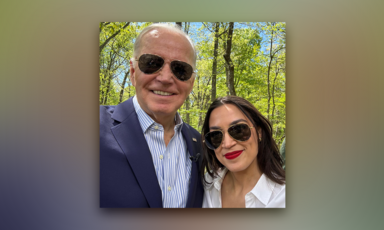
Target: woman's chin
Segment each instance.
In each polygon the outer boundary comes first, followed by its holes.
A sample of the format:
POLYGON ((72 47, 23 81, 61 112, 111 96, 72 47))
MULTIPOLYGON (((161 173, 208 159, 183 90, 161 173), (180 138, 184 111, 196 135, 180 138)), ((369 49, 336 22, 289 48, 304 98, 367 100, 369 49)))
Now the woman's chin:
POLYGON ((244 171, 247 167, 245 167, 239 164, 227 164, 226 167, 230 172, 235 173, 244 171))

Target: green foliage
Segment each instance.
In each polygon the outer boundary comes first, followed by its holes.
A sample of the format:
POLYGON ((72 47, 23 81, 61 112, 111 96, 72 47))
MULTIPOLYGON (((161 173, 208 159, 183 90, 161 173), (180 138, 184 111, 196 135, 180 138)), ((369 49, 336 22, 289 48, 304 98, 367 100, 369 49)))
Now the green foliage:
MULTIPOLYGON (((251 102, 263 115, 269 119, 273 127, 273 136, 280 147, 285 135, 286 113, 285 76, 285 23, 277 22, 275 23, 235 23, 233 32, 231 56, 234 66, 234 83, 237 96, 243 97, 251 102)), ((131 23, 123 29, 127 22, 117 23, 100 23, 100 47, 115 33, 120 32, 108 42, 100 52, 100 82, 99 86, 100 96, 100 104, 120 104, 120 94, 123 88, 123 101, 136 94, 129 78, 129 74, 123 86, 124 77, 129 70, 129 60, 132 56, 134 42, 141 29, 152 23, 131 23)), ((189 124, 200 131, 207 110, 211 102, 212 82, 212 71, 214 52, 214 23, 189 23, 188 32, 198 51, 197 64, 197 71, 194 86, 189 98, 178 111, 185 122, 189 113, 189 124)), ((227 96, 229 90, 226 83, 225 61, 223 57, 225 50, 228 23, 220 23, 217 63, 217 74, 216 93, 217 97, 227 96)), ((182 23, 184 28, 186 23, 182 23)))
POLYGON ((132 57, 133 47, 135 39, 141 30, 149 24, 143 23, 129 23, 129 26, 124 27, 128 22, 118 22, 114 23, 100 23, 100 47, 104 47, 100 51, 99 61, 100 59, 99 99, 99 103, 111 105, 117 104, 125 100, 130 96, 134 95, 134 91, 129 80, 129 74, 127 75, 130 66, 129 61, 132 57), (120 93, 123 88, 123 94, 120 102, 120 93), (124 81, 125 75, 127 78, 125 82, 124 81))

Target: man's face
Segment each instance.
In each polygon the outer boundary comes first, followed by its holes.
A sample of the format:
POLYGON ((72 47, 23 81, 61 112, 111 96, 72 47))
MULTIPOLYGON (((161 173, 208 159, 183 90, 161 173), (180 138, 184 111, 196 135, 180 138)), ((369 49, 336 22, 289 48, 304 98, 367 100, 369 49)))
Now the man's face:
POLYGON ((136 93, 139 104, 144 111, 156 121, 165 117, 173 117, 178 109, 180 108, 191 91, 193 87, 194 79, 194 75, 188 81, 180 81, 175 77, 170 68, 170 61, 177 60, 188 63, 193 67, 193 59, 194 55, 193 50, 188 40, 183 36, 174 32, 162 29, 154 29, 143 36, 140 51, 138 56, 134 57, 137 60, 143 54, 154 54, 162 57, 165 61, 163 68, 159 71, 153 74, 145 74, 139 69, 137 61, 131 63, 131 80, 136 89, 136 93))

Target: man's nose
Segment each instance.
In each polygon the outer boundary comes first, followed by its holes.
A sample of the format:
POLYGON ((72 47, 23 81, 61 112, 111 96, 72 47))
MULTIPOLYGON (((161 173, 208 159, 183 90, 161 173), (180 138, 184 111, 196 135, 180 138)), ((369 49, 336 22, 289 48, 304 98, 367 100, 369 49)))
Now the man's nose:
POLYGON ((227 148, 228 149, 234 146, 237 142, 227 133, 225 133, 223 138, 222 145, 223 148, 227 148))
POLYGON ((164 63, 164 64, 163 68, 159 71, 157 78, 157 80, 158 80, 164 83, 172 83, 174 75, 171 69, 170 64, 171 63, 164 63))

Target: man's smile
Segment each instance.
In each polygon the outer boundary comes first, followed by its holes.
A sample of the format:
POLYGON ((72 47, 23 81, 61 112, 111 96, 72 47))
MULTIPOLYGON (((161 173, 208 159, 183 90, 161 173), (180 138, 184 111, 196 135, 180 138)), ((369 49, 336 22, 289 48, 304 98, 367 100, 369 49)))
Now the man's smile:
POLYGON ((169 96, 174 95, 172 93, 161 91, 153 90, 152 92, 155 94, 163 96, 169 96))

